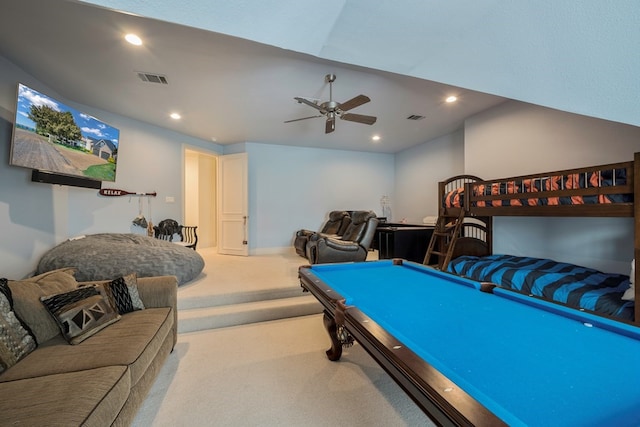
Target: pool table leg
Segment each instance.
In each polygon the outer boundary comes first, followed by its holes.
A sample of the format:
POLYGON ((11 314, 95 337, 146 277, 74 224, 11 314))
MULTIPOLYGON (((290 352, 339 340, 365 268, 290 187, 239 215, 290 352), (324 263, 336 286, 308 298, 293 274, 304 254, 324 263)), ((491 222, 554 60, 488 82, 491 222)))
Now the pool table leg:
POLYGON ((339 360, 342 354, 342 342, 338 338, 337 333, 338 327, 334 318, 325 310, 323 320, 324 325, 329 335, 331 342, 331 348, 326 351, 327 356, 329 360, 334 361, 339 360))

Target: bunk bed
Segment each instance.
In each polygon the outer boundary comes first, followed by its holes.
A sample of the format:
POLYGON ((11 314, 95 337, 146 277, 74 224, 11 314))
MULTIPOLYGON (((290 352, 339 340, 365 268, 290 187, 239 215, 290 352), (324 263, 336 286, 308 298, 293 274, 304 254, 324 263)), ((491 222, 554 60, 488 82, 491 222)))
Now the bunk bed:
MULTIPOLYGON (((633 161, 484 181, 473 175, 459 175, 439 183, 440 217, 443 223, 454 224, 459 217, 461 224, 455 228, 455 237, 444 244, 451 248, 446 261, 439 266, 444 270, 478 280, 496 283, 500 286, 606 316, 640 325, 640 304, 633 303, 640 298, 640 286, 630 286, 640 280, 640 269, 630 269, 630 275, 607 274, 588 268, 548 260, 492 254, 492 216, 612 217, 634 217, 634 259, 640 259, 640 153, 635 153, 633 161)), ((437 253, 444 259, 446 251, 437 253)))

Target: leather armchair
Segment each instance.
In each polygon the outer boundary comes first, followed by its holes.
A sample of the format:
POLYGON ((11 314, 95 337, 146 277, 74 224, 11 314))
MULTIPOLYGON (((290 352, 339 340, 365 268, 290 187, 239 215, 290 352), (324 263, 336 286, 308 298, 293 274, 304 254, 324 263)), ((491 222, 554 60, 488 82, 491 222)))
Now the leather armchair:
POLYGON ((360 262, 366 260, 367 254, 373 240, 379 220, 373 211, 354 211, 351 216, 351 222, 341 237, 324 236, 317 234, 311 235, 306 246, 306 254, 308 261, 312 264, 316 264, 342 262, 360 262))
POLYGON ((331 211, 329 214, 329 218, 319 232, 304 229, 297 231, 294 242, 294 246, 297 254, 303 257, 306 257, 306 246, 311 236, 318 233, 321 235, 330 235, 335 237, 339 237, 343 235, 351 221, 349 213, 346 211, 331 211))

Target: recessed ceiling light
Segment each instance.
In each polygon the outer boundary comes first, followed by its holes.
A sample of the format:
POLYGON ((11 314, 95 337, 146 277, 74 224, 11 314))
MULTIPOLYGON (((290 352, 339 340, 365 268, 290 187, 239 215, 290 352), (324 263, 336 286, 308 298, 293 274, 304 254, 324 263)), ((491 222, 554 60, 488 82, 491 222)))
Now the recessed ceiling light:
POLYGON ((142 45, 142 40, 136 35, 131 33, 126 35, 125 36, 125 40, 130 43, 134 45, 138 46, 142 45))
POLYGON ((172 119, 177 120, 181 119, 181 115, 178 113, 174 113, 176 112, 172 113, 171 112, 170 116, 172 119))
POLYGON ((452 96, 447 97, 445 101, 448 103, 451 103, 457 101, 457 97, 452 95, 452 96))
POLYGON ((371 139, 374 141, 378 141, 382 138, 378 135, 373 135, 371 139))

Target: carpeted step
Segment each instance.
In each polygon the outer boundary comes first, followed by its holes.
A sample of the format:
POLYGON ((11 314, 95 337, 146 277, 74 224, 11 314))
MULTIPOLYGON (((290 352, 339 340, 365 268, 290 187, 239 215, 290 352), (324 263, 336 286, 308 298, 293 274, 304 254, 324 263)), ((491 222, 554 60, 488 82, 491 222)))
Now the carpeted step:
POLYGON ((234 304, 238 304, 268 300, 288 298, 309 295, 309 293, 305 293, 300 286, 285 286, 287 287, 273 288, 250 291, 242 291, 226 293, 213 293, 208 295, 204 294, 190 297, 181 297, 179 294, 177 304, 178 310, 223 306, 234 304))
POLYGON ((298 296, 241 303, 234 303, 220 306, 178 309, 178 333, 183 333, 267 321, 322 313, 323 308, 316 298, 308 294, 300 296, 300 290, 298 296))

